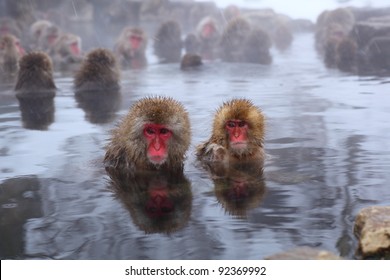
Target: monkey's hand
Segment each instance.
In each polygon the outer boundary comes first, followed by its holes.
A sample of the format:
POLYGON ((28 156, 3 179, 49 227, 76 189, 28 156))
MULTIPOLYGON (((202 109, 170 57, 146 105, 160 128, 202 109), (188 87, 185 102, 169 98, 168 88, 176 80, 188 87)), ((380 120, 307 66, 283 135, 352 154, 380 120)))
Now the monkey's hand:
POLYGON ((216 162, 223 162, 226 156, 226 150, 223 146, 213 143, 212 143, 208 145, 206 149, 206 154, 208 155, 208 159, 211 161, 216 162))

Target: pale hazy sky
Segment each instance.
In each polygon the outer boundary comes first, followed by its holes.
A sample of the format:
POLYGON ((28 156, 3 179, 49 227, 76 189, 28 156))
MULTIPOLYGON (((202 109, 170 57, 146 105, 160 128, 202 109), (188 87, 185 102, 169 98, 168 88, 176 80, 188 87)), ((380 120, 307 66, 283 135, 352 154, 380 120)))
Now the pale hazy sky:
POLYGON ((239 6, 242 6, 254 8, 273 8, 277 12, 286 14, 294 18, 307 18, 313 20, 315 20, 322 11, 326 9, 333 9, 337 7, 344 6, 351 6, 362 7, 366 6, 379 7, 390 7, 390 0, 357 0, 343 1, 346 3, 342 4, 338 3, 338 1, 334 0, 214 0, 219 7, 224 7, 230 4, 235 4, 239 6))

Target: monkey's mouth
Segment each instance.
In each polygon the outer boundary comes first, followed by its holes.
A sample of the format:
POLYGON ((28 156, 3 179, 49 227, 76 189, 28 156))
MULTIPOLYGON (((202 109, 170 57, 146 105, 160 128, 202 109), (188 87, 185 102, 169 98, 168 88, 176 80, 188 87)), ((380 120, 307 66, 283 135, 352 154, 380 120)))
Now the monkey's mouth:
POLYGON ((166 156, 159 155, 156 155, 148 157, 149 161, 153 164, 155 165, 159 165, 163 164, 166 160, 166 156))
POLYGON ((236 150, 240 150, 248 148, 247 147, 247 142, 233 142, 235 143, 231 143, 231 147, 236 150))

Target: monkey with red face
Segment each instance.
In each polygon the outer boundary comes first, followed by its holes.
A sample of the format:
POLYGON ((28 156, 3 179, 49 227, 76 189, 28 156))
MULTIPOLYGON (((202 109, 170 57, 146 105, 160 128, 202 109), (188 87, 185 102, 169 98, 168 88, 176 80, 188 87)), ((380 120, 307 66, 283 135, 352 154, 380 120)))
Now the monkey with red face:
POLYGON ((246 99, 234 99, 224 103, 217 111, 214 118, 212 135, 209 140, 197 147, 197 158, 203 161, 216 162, 227 164, 233 164, 245 161, 264 161, 264 152, 263 147, 265 124, 265 118, 261 110, 250 101, 246 99))
POLYGON ((110 180, 108 187, 113 191, 115 195, 129 212, 133 222, 138 228, 148 234, 157 233, 170 234, 183 228, 187 223, 191 215, 192 205, 192 200, 191 183, 182 172, 177 172, 170 174, 164 171, 145 171, 134 173, 118 169, 107 169, 110 180))
POLYGON ((114 51, 118 58, 119 63, 124 67, 134 68, 136 69, 145 67, 147 63, 145 52, 147 45, 147 38, 146 34, 142 29, 134 27, 125 27, 122 31, 114 47, 114 51))
POLYGON ((149 97, 140 100, 134 104, 119 126, 114 131, 105 155, 104 162, 107 168, 122 168, 134 170, 166 170, 179 171, 183 169, 183 162, 185 155, 190 143, 191 132, 188 114, 181 103, 171 98, 165 97, 149 97))
POLYGON ((53 62, 56 67, 61 69, 66 68, 71 65, 76 65, 78 69, 78 65, 82 62, 83 56, 81 49, 81 38, 75 34, 69 33, 63 33, 54 44, 50 51, 50 53, 53 59, 53 62))
POLYGON ((0 79, 3 81, 11 81, 15 79, 17 75, 19 68, 19 60, 25 53, 24 49, 20 46, 20 40, 16 37, 10 34, 0 36, 0 79))

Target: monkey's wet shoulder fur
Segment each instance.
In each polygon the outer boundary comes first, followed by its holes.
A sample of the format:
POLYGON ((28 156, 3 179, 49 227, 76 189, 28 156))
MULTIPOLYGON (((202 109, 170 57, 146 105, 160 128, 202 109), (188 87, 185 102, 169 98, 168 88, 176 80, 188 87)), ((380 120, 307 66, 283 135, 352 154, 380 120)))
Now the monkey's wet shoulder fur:
POLYGON ((15 87, 16 95, 18 97, 37 95, 48 97, 50 95, 54 96, 56 88, 53 77, 53 66, 51 58, 45 53, 40 51, 32 52, 27 54, 22 57, 19 64, 20 69, 19 70, 15 87))
POLYGON ((120 87, 120 69, 114 54, 110 50, 102 48, 97 48, 88 53, 86 57, 83 61, 80 68, 76 73, 74 79, 74 87, 76 92, 83 91, 91 91, 114 90, 118 90, 120 87))

